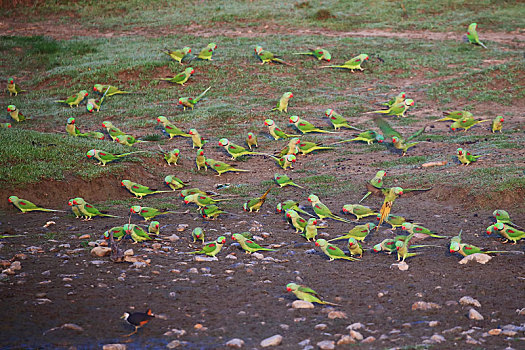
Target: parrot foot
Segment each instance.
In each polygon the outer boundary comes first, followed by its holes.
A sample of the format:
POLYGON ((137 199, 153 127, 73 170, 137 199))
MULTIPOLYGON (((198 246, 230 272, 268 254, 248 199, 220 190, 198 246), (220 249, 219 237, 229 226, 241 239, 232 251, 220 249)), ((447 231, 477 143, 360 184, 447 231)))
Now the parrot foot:
POLYGON ((124 337, 130 337, 132 335, 137 333, 138 329, 137 327, 134 332, 121 336, 124 337))

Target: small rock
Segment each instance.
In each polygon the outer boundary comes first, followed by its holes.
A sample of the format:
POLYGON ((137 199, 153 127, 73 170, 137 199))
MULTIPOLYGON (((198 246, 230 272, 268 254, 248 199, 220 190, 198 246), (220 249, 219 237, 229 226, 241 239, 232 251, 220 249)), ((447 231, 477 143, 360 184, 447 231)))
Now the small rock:
POLYGON ((484 318, 479 312, 472 308, 471 308, 468 313, 469 319, 474 320, 484 320, 484 318))
POLYGON ((467 344, 476 345, 480 344, 480 342, 471 337, 472 336, 467 335, 466 342, 467 344))
POLYGON ((463 259, 459 261, 459 264, 466 264, 471 261, 480 263, 481 264, 485 264, 493 258, 487 254, 480 253, 476 253, 467 256, 463 258, 463 259))
POLYGON ((124 344, 105 344, 102 349, 105 350, 126 350, 127 348, 128 347, 124 344))
POLYGON ((134 254, 134 253, 133 249, 129 249, 123 252, 124 256, 133 256, 134 254))
POLYGON ((10 269, 17 271, 15 270, 21 270, 21 265, 20 261, 15 261, 11 264, 10 269))
POLYGON ((442 331, 442 334, 444 334, 457 333, 462 331, 462 327, 461 326, 458 326, 442 331))
POLYGON ((325 341, 321 341, 316 344, 317 345, 319 349, 324 350, 330 350, 335 349, 335 342, 330 340, 323 340, 325 341))
POLYGON ((430 339, 433 343, 439 343, 444 342, 446 341, 445 337, 442 337, 444 336, 438 334, 434 334, 430 339))
POLYGON ((173 234, 170 236, 166 238, 172 242, 174 242, 180 240, 180 237, 178 235, 174 234, 173 234))
POLYGON ((79 236, 78 239, 88 239, 90 238, 90 234, 86 234, 79 236))
POLYGON ((488 331, 488 334, 495 336, 500 335, 502 332, 502 330, 498 328, 494 329, 492 329, 488 331))
POLYGON ((181 232, 185 230, 189 225, 187 224, 179 224, 176 229, 179 232, 181 232))
POLYGON ((446 301, 445 304, 447 306, 457 306, 458 304, 458 302, 453 300, 448 300, 450 301, 446 301))
POLYGON ((435 303, 431 302, 417 301, 419 302, 415 302, 412 306, 412 310, 423 310, 423 311, 436 309, 440 309, 442 307, 441 306, 435 303))
POLYGON ((352 337, 348 335, 343 335, 345 336, 341 337, 337 343, 337 345, 339 345, 352 344, 356 342, 352 337))
POLYGON ((286 324, 280 324, 280 326, 279 324, 280 328, 286 331, 289 330, 290 326, 286 324))
POLYGON ((147 262, 137 261, 135 262, 131 265, 131 268, 139 269, 141 268, 145 268, 147 266, 147 262))
POLYGON ((194 258, 195 261, 198 262, 205 262, 214 261, 218 261, 218 258, 216 257, 201 255, 196 255, 194 258))
POLYGON ((192 269, 191 267, 188 271, 188 273, 197 274, 198 274, 198 269, 194 267, 192 269))
POLYGON ((106 261, 96 260, 94 260, 90 262, 92 265, 99 266, 106 263, 106 261))
POLYGON ((361 343, 371 343, 375 341, 376 339, 375 337, 371 336, 368 337, 364 339, 363 339, 361 343))
POLYGON ((0 268, 7 268, 11 265, 11 261, 7 260, 0 260, 0 268))
POLYGON ((354 330, 350 330, 349 334, 350 336, 351 337, 356 340, 359 341, 363 340, 364 337, 363 336, 360 332, 354 330))
POLYGON ((298 343, 299 346, 304 347, 310 345, 310 341, 311 343, 310 339, 306 339, 298 343))
POLYGON ((516 313, 519 315, 525 315, 525 308, 521 308, 523 309, 516 309, 516 313))
POLYGON ((227 342, 226 341, 226 346, 234 348, 241 348, 244 346, 244 342, 243 340, 238 338, 233 338, 235 339, 232 339, 227 342))
POLYGON ((260 346, 264 348, 267 347, 280 345, 283 339, 282 335, 278 335, 278 334, 271 337, 267 338, 262 341, 261 340, 260 346))
POLYGON ((459 301, 460 304, 463 305, 470 305, 476 307, 481 307, 481 305, 478 300, 475 299, 469 296, 463 296, 459 301))
POLYGON ((310 302, 301 300, 295 300, 292 304, 292 308, 297 309, 310 309, 314 308, 314 304, 310 302))
POLYGON ((502 333, 502 335, 512 337, 516 336, 517 332, 512 330, 503 330, 502 333))
POLYGON ((256 252, 255 252, 250 255, 254 257, 255 257, 255 258, 260 260, 264 258, 264 255, 260 253, 256 252))
POLYGON ((365 327, 362 323, 356 322, 358 323, 354 323, 350 325, 345 329, 349 330, 356 330, 361 329, 365 327))
POLYGON ((328 318, 331 319, 343 318, 346 319, 347 317, 346 313, 341 311, 330 311, 328 314, 328 318))
POLYGON ((181 344, 182 343, 178 340, 174 340, 172 341, 165 346, 169 349, 173 349, 179 347, 181 344))
POLYGON ((325 330, 328 326, 326 324, 322 323, 320 324, 315 325, 314 329, 319 330, 325 330))
POLYGON ((153 243, 152 246, 153 249, 158 250, 163 246, 159 243, 153 243))
POLYGON ((229 254, 225 257, 228 259, 237 260, 237 257, 232 253, 229 254))
POLYGON ((399 270, 404 271, 405 271, 409 269, 409 265, 406 262, 402 261, 403 262, 391 264, 390 268, 397 267, 399 270))
POLYGON ((441 323, 438 321, 430 321, 428 325, 430 326, 428 327, 435 327, 439 325, 441 323))
POLYGON ((13 260, 26 260, 28 258, 26 254, 22 253, 18 253, 14 255, 13 260))
POLYGON ((90 253, 94 256, 101 257, 109 256, 111 253, 111 248, 107 247, 102 247, 98 246, 93 248, 90 253))

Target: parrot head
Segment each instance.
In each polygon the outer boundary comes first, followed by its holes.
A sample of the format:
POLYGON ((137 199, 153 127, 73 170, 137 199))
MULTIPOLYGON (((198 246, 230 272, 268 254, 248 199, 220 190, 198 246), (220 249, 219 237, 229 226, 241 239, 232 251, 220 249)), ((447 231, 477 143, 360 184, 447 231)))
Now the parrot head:
POLYGON ((254 51, 258 54, 264 49, 260 46, 258 44, 256 47, 255 45, 254 51))
POLYGON ((311 202, 318 202, 319 200, 318 196, 317 196, 313 194, 311 194, 310 196, 309 194, 308 201, 311 202))
POLYGON ((352 205, 344 205, 342 209, 343 212, 345 213, 349 213, 352 208, 352 205))
POLYGON ((217 238, 217 242, 220 244, 224 244, 226 240, 227 239, 223 236, 221 236, 217 238))
POLYGON ((299 119, 299 117, 295 115, 294 116, 290 116, 289 121, 291 123, 296 123, 299 119))
POLYGON ((294 291, 298 289, 298 285, 294 283, 290 283, 286 285, 286 288, 288 292, 294 291))
POLYGON ((94 107, 92 103, 88 103, 86 106, 87 111, 91 113, 94 112, 94 107))
POLYGON ((317 225, 317 220, 315 218, 311 218, 308 220, 308 224, 311 225, 317 225))
POLYGON ((251 139, 254 137, 254 134, 251 132, 248 133, 248 138, 251 139))
POLYGON ((75 118, 71 117, 69 119, 68 117, 67 124, 75 124, 75 118))
POLYGON ((494 225, 489 226, 486 230, 486 233, 489 235, 493 233, 494 233, 495 227, 494 229, 494 225))
POLYGON ((197 130, 192 128, 192 129, 189 130, 188 134, 192 135, 196 135, 197 134, 197 130))
POLYGON ((142 208, 139 206, 133 206, 130 208, 130 212, 135 213, 140 213, 142 208))
POLYGON ((238 237, 236 237, 241 235, 239 234, 234 234, 231 236, 232 240, 238 240, 238 237))
POLYGON ((180 154, 180 150, 179 149, 174 149, 172 152, 175 156, 179 156, 180 154))
POLYGON ((186 54, 191 53, 191 48, 187 47, 184 47, 182 50, 183 53, 186 54))
POLYGON ((377 134, 375 138, 376 139, 378 143, 382 143, 384 142, 384 138, 381 134, 377 134))
POLYGON ((110 238, 110 236, 109 231, 105 231, 103 235, 106 240, 110 238))
POLYGON ((16 110, 16 106, 14 105, 10 105, 7 107, 7 111, 9 112, 14 111, 16 110))
POLYGON ((91 158, 91 157, 95 156, 95 149, 91 149, 93 150, 89 150, 86 154, 87 158, 91 158))
POLYGON ((296 156, 292 154, 290 155, 286 155, 284 156, 285 160, 289 161, 290 162, 295 163, 296 161, 296 156))
POLYGON ((70 199, 68 202, 69 207, 70 206, 73 206, 74 204, 73 205, 74 199, 70 199))
POLYGON ((405 92, 401 92, 400 94, 401 98, 405 98, 406 97, 406 93, 405 92))
POLYGON ((403 195, 403 188, 399 187, 395 187, 394 189, 394 193, 397 195, 403 195))
POLYGON ((194 73, 194 69, 191 67, 189 67, 185 69, 185 73, 188 74, 192 74, 194 73))
POLYGON ((399 138, 397 136, 393 136, 392 138, 392 142, 394 143, 398 143, 399 142, 399 138))
POLYGON ((276 209, 277 213, 281 213, 282 211, 282 203, 278 203, 276 209))
POLYGON ((3 124, 5 128, 11 128, 11 124, 9 123, 5 123, 3 124))
POLYGON ((79 92, 79 94, 84 96, 85 97, 89 96, 88 95, 88 92, 85 90, 83 90, 79 92))
POLYGON ((373 251, 377 253, 378 252, 382 250, 381 244, 377 244, 373 246, 373 251))
POLYGON ((450 253, 452 253, 456 252, 460 250, 460 246, 458 242, 451 242, 450 245, 450 253))
POLYGON ((223 138, 221 139, 220 139, 218 143, 220 147, 221 146, 228 146, 229 144, 229 140, 227 138, 223 138))
POLYGON ((9 78, 8 81, 9 84, 13 84, 14 83, 14 79, 13 78, 9 78))
POLYGON ((348 243, 348 244, 351 248, 354 244, 357 244, 357 241, 354 239, 356 238, 350 237, 348 243))
POLYGON ((328 109, 325 111, 325 115, 328 117, 329 117, 333 114, 334 110, 332 109, 328 109))
POLYGON ((462 148, 458 148, 457 150, 457 154, 461 156, 462 154, 463 156, 463 149, 462 148))
POLYGON ((271 119, 266 119, 264 123, 265 126, 271 126, 275 124, 273 120, 271 119))
POLYGON ((284 97, 288 98, 292 98, 293 97, 293 93, 291 92, 286 92, 284 95, 284 97))
POLYGON ((398 250, 403 246, 404 242, 402 241, 397 241, 395 245, 396 246, 396 250, 398 250))
POLYGON ((18 197, 16 196, 10 196, 8 199, 9 202, 12 203, 17 200, 18 200, 18 197))
POLYGON ((497 224, 493 225, 495 229, 499 231, 499 230, 503 230, 505 226, 504 225, 503 223, 499 222, 500 223, 495 223, 497 224))
POLYGON ((414 101, 412 99, 409 99, 405 100, 405 105, 408 106, 412 106, 414 105, 414 101))
POLYGON ((372 230, 377 226, 373 223, 367 223, 368 229, 370 230, 372 230))
POLYGON ((199 149, 198 154, 199 156, 203 156, 204 155, 204 151, 201 149, 199 149))
POLYGON ((100 84, 95 84, 93 88, 93 91, 96 92, 102 92, 102 85, 100 84))
POLYGON ((327 245, 327 241, 324 239, 318 239, 315 243, 316 246, 323 247, 327 245))
POLYGON ((500 122, 504 122, 504 118, 502 116, 498 116, 499 123, 500 122))

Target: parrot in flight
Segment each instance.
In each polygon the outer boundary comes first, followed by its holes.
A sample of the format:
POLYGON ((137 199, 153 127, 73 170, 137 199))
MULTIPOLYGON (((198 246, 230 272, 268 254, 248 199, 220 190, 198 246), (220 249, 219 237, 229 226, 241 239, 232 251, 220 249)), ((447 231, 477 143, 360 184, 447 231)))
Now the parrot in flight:
POLYGON ((355 216, 356 216, 356 220, 360 220, 361 218, 374 215, 377 216, 377 215, 378 214, 368 207, 362 205, 356 204, 345 204, 342 209, 343 213, 347 214, 351 214, 355 216))
POLYGON ((119 218, 119 216, 109 215, 111 214, 106 214, 101 212, 96 208, 92 205, 86 202, 83 198, 79 197, 73 199, 73 205, 77 206, 78 209, 82 215, 83 216, 87 218, 86 220, 90 220, 93 218, 91 217, 99 216, 104 217, 119 218))
POLYGON ((359 129, 350 125, 348 121, 341 115, 336 112, 332 109, 326 109, 325 114, 330 120, 336 131, 343 127, 359 131, 363 131, 359 129))
POLYGON ((403 223, 403 224, 401 228, 406 231, 410 233, 427 235, 431 237, 438 238, 448 238, 450 237, 435 234, 427 228, 423 227, 423 226, 407 222, 403 223))
POLYGON ((172 214, 185 214, 188 212, 184 212, 166 211, 162 212, 156 208, 150 207, 139 206, 137 205, 138 206, 133 206, 130 208, 130 212, 138 215, 142 217, 146 221, 147 221, 159 215, 172 214))
POLYGON ((17 122, 21 122, 26 120, 27 119, 20 111, 15 105, 8 105, 7 110, 9 113, 12 119, 16 121, 17 122))
POLYGON ((465 132, 470 128, 480 123, 486 122, 491 120, 485 119, 487 120, 476 120, 471 116, 465 116, 467 117, 462 117, 462 118, 453 122, 450 126, 451 130, 455 131, 460 128, 465 130, 463 131, 465 132))
POLYGON ((254 147, 258 148, 257 137, 254 133, 250 132, 247 135, 246 139, 245 141, 251 151, 253 147, 254 147))
POLYGON ((284 139, 299 136, 297 135, 293 135, 284 133, 275 123, 272 119, 266 119, 264 123, 264 125, 268 126, 270 135, 276 140, 283 138, 284 139))
POLYGON ((163 125, 165 129, 166 133, 170 135, 170 141, 174 136, 191 137, 191 135, 184 132, 169 121, 166 117, 162 116, 158 116, 160 117, 157 117, 157 123, 163 124, 163 125))
MULTIPOLYGON (((383 178, 386 174, 386 171, 381 170, 377 172, 374 178, 372 178, 369 182, 370 185, 378 189, 382 189, 383 187, 383 178)), ((371 193, 369 190, 359 202, 360 203, 368 197, 371 193)))
POLYGON ((138 198, 142 199, 143 196, 159 193, 168 193, 173 191, 150 189, 149 187, 133 182, 129 180, 122 180, 121 185, 125 187, 126 187, 127 190, 133 194, 138 198))
POLYGON ((77 107, 88 95, 88 92, 85 90, 81 90, 81 91, 68 97, 67 99, 63 100, 56 100, 55 102, 68 104, 72 109, 73 106, 77 107))
POLYGON ((258 212, 265 201, 267 196, 272 188, 273 188, 273 185, 268 188, 268 190, 260 197, 251 199, 245 203, 244 202, 243 209, 245 211, 254 212, 252 211, 258 212))
POLYGON ((354 261, 358 261, 360 260, 346 255, 344 253, 341 249, 334 245, 329 243, 324 239, 318 239, 315 243, 316 246, 320 247, 325 254, 329 257, 329 261, 332 261, 336 259, 341 259, 354 261))
POLYGON ((181 179, 173 175, 167 175, 164 180, 166 184, 167 185, 175 191, 175 190, 180 189, 187 185, 187 183, 183 182, 181 179))
POLYGON ((152 240, 152 239, 144 229, 137 225, 133 224, 125 224, 123 227, 124 232, 132 238, 134 242, 134 244, 144 241, 148 240, 152 240))
POLYGON ((221 250, 227 239, 223 236, 219 236, 215 241, 204 244, 203 248, 201 250, 193 252, 187 253, 190 254, 204 254, 213 257, 215 257, 221 250))
POLYGON ((507 243, 509 240, 514 242, 512 243, 515 244, 521 239, 525 239, 525 232, 514 228, 509 225, 504 224, 500 222, 490 226, 487 230, 487 234, 489 234, 489 235, 494 231, 498 233, 507 240, 506 241, 502 243, 507 243), (490 228, 494 228, 491 231, 490 228))
POLYGON ((294 186, 300 188, 305 188, 301 186, 296 184, 292 179, 285 174, 276 174, 278 173, 274 174, 274 179, 275 181, 281 188, 287 186, 294 186))
POLYGON ((164 51, 160 51, 168 55, 173 59, 178 62, 182 65, 182 61, 186 56, 187 55, 191 53, 191 48, 187 47, 182 48, 184 49, 176 50, 171 50, 165 49, 164 51))
POLYGON ((317 128, 311 123, 303 119, 302 119, 297 116, 292 116, 289 118, 289 122, 295 125, 297 129, 303 133, 303 134, 311 132, 330 133, 335 133, 332 131, 328 131, 317 128))
POLYGON ((309 49, 309 52, 305 52, 293 53, 296 55, 309 55, 314 57, 318 59, 319 61, 324 60, 328 62, 332 61, 331 60, 331 54, 328 50, 321 48, 317 48, 315 49, 309 49))
POLYGON ((322 220, 325 218, 331 218, 331 219, 349 223, 351 223, 351 221, 345 219, 335 215, 330 210, 327 206, 320 201, 319 197, 313 194, 308 195, 308 200, 312 205, 313 209, 316 215, 322 220))
POLYGON ((87 158, 89 159, 94 158, 98 160, 99 161, 98 165, 100 165, 104 166, 109 162, 111 162, 126 156, 137 153, 143 153, 147 151, 139 151, 126 153, 118 155, 113 154, 102 150, 90 149, 86 154, 87 158))
POLYGON ((206 60, 213 61, 212 56, 215 50, 217 49, 217 45, 215 43, 211 43, 201 50, 197 56, 197 58, 202 60, 206 60))
POLYGON ((492 121, 491 128, 492 133, 494 133, 498 131, 501 133, 502 133, 502 127, 504 120, 505 119, 501 116, 498 116, 492 121))
POLYGON ((15 83, 14 78, 9 78, 7 81, 7 89, 6 89, 9 93, 11 97, 14 94, 16 97, 19 92, 24 92, 27 90, 22 90, 20 86, 19 85, 15 83))
POLYGON ((10 196, 8 199, 9 203, 11 203, 18 209, 23 213, 25 213, 31 211, 57 212, 64 212, 60 210, 48 209, 36 206, 35 204, 27 200, 19 198, 20 197, 14 196, 10 196))
POLYGON ((259 245, 250 239, 247 238, 241 234, 237 233, 236 233, 232 235, 232 239, 238 242, 248 255, 249 254, 259 251, 277 251, 274 249, 264 248, 259 245))
POLYGON ((313 217, 311 214, 299 208, 299 203, 292 200, 287 200, 285 201, 277 204, 276 209, 277 213, 285 212, 290 209, 313 217))
POLYGON ((406 93, 404 92, 400 92, 398 95, 393 97, 388 101, 382 104, 389 107, 393 106, 392 105, 400 103, 404 101, 406 97, 406 93))
POLYGON ((191 76, 193 73, 194 75, 194 70, 192 67, 188 67, 182 72, 178 74, 171 78, 160 78, 160 80, 167 81, 172 83, 176 83, 182 85, 183 87, 185 82, 186 83, 191 76))
POLYGON ((204 243, 204 238, 205 234, 204 230, 200 227, 195 227, 197 228, 194 228, 191 234, 193 239, 193 243, 194 243, 198 240, 201 240, 203 245, 204 243))
POLYGON ((374 121, 376 124, 383 132, 386 137, 390 137, 395 148, 403 151, 402 156, 404 156, 408 150, 410 148, 418 144, 419 142, 406 143, 409 141, 419 136, 425 132, 426 126, 425 126, 410 136, 405 139, 401 134, 391 127, 391 125, 381 117, 375 117, 374 121))
POLYGON ((285 92, 277 103, 277 106, 271 110, 278 110, 279 112, 283 112, 283 110, 286 114, 287 112, 288 105, 290 98, 294 97, 292 92, 285 92))
POLYGON ((461 148, 458 148, 457 151, 457 155, 458 159, 461 163, 462 164, 466 166, 473 162, 476 162, 479 157, 481 157, 481 155, 477 155, 475 156, 471 154, 471 153, 461 148))
POLYGON ((376 141, 379 143, 383 143, 384 139, 384 137, 380 134, 372 130, 367 130, 357 135, 357 137, 350 139, 335 142, 335 144, 356 141, 363 141, 367 143, 369 145, 376 141))
POLYGON ((473 116, 471 112, 462 110, 462 111, 443 112, 444 117, 436 121, 455 121, 459 120, 464 117, 473 117, 473 116))
POLYGON ((360 241, 364 241, 365 238, 369 235, 370 231, 374 229, 376 226, 375 224, 370 222, 370 223, 365 224, 361 225, 358 225, 353 228, 347 233, 345 234, 329 240, 329 242, 339 240, 353 238, 360 241))
POLYGON ((317 220, 314 218, 310 218, 306 224, 304 231, 304 236, 309 242, 310 240, 315 241, 317 234, 317 229, 316 224, 317 226, 317 220))
POLYGON ((410 107, 414 105, 414 101, 411 99, 407 99, 403 101, 392 105, 391 105, 389 109, 385 110, 379 110, 375 111, 367 112, 367 114, 378 113, 385 114, 388 116, 396 116, 405 117, 405 113, 410 107))
POLYGON ((301 154, 306 155, 316 150, 330 150, 334 149, 333 147, 323 146, 319 143, 310 142, 306 141, 300 141, 297 146, 301 154))
POLYGON ((114 86, 105 84, 95 84, 93 88, 93 91, 98 94, 107 96, 108 97, 118 94, 130 94, 131 92, 126 91, 122 91, 118 88, 114 86))
POLYGON ((224 147, 224 148, 232 158, 232 160, 237 160, 238 157, 241 157, 245 155, 267 155, 263 153, 248 151, 247 149, 239 145, 235 144, 231 142, 226 138, 223 138, 219 140, 218 145, 224 147))
POLYGON ((326 305, 338 306, 338 304, 327 302, 320 299, 321 297, 316 291, 308 287, 303 285, 299 285, 295 283, 288 283, 286 286, 287 291, 292 293, 299 299, 304 301, 326 305))
POLYGON ((274 62, 290 66, 294 66, 291 64, 283 60, 269 51, 265 50, 260 46, 256 46, 255 48, 255 52, 257 56, 261 61, 261 66, 265 63, 269 63, 274 62))
POLYGON ((521 227, 515 224, 511 221, 509 213, 507 211, 499 209, 498 209, 493 212, 493 215, 496 221, 496 223, 501 223, 509 225, 514 227, 521 228, 521 227))
POLYGON ((211 86, 206 89, 206 90, 196 97, 195 98, 189 97, 181 97, 178 102, 183 108, 183 110, 186 110, 186 108, 190 108, 193 110, 195 105, 198 103, 211 88, 211 86))
POLYGON ((221 161, 214 160, 208 157, 204 163, 219 174, 216 176, 220 176, 222 173, 229 172, 250 172, 250 170, 237 169, 226 163, 221 161))
POLYGON ((301 217, 299 215, 296 211, 292 209, 288 209, 285 213, 287 219, 296 230, 296 233, 305 231, 307 225, 307 221, 301 217))
POLYGON ((473 44, 481 46, 486 49, 487 48, 479 39, 477 31, 477 23, 472 23, 468 26, 467 35, 467 39, 470 44, 473 44))
POLYGON ((352 73, 355 70, 365 71, 364 70, 361 66, 362 63, 369 60, 369 56, 365 54, 361 54, 347 61, 342 65, 338 65, 324 66, 320 68, 341 68, 350 70, 352 73))

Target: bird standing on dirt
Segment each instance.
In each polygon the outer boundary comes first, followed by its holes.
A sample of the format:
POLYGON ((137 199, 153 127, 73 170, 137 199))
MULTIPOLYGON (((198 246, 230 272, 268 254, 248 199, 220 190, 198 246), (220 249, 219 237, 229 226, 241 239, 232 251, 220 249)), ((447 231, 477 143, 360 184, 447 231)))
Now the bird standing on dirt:
POLYGON ((325 254, 329 257, 329 261, 332 261, 336 259, 341 259, 354 261, 358 260, 360 260, 352 257, 346 256, 342 250, 336 246, 329 243, 324 239, 318 239, 315 244, 316 246, 320 247, 325 254))
POLYGON ((461 163, 462 164, 466 166, 470 164, 471 163, 476 162, 479 157, 481 157, 481 155, 477 155, 475 156, 473 155, 469 152, 461 148, 457 148, 457 155, 458 159, 461 163))
POLYGON ((251 199, 245 203, 244 202, 243 209, 245 211, 254 212, 252 211, 258 212, 265 201, 267 196, 273 187, 274 186, 270 186, 266 192, 260 197, 252 199, 251 199))
POLYGON ((356 70, 364 71, 364 70, 361 66, 361 64, 368 60, 369 60, 369 56, 365 54, 361 54, 347 61, 342 65, 338 65, 324 66, 320 68, 338 68, 347 69, 353 72, 356 70))
POLYGON ((7 81, 7 89, 6 89, 9 93, 11 97, 14 94, 16 97, 18 93, 26 91, 27 90, 22 90, 20 86, 19 85, 15 83, 14 78, 9 78, 7 81))
POLYGON ((468 27, 467 34, 467 38, 469 43, 481 46, 484 48, 488 48, 479 40, 479 37, 477 31, 477 23, 471 23, 468 27))
POLYGON ((55 102, 68 104, 72 109, 73 106, 77 107, 88 95, 88 92, 85 90, 81 90, 81 91, 68 97, 67 99, 63 100, 56 100, 55 102))
POLYGON ((9 113, 12 119, 16 121, 17 122, 21 122, 26 120, 26 118, 15 105, 8 105, 7 110, 9 113))
POLYGON ((190 254, 205 254, 209 256, 214 257, 219 253, 227 239, 223 236, 219 236, 215 241, 208 243, 205 244, 201 250, 193 252, 187 253, 190 254))
POLYGON ((213 170, 217 172, 219 177, 222 173, 229 172, 250 172, 250 170, 238 169, 224 162, 215 160, 208 157, 205 161, 206 166, 208 166, 213 170))
POLYGON ((289 66, 293 66, 293 65, 283 60, 269 51, 265 50, 260 46, 256 46, 255 48, 255 52, 257 56, 261 61, 261 66, 265 63, 269 63, 274 62, 287 65, 289 66))
POLYGON ((492 132, 493 133, 494 133, 498 131, 501 133, 502 133, 502 127, 504 120, 505 119, 501 116, 497 116, 492 122, 491 128, 492 132))
POLYGON ((271 110, 278 110, 279 112, 283 112, 287 113, 287 109, 290 98, 294 97, 292 92, 285 92, 277 103, 277 106, 271 110))
POLYGON ((95 93, 109 97, 118 94, 130 94, 131 92, 126 91, 122 91, 118 88, 114 86, 107 84, 95 84, 93 90, 95 93))
POLYGON ((275 123, 272 119, 266 119, 264 123, 264 125, 268 126, 270 135, 276 140, 283 138, 283 139, 297 136, 299 135, 293 135, 284 133, 275 123))
POLYGON ((182 48, 184 49, 176 50, 171 50, 165 49, 164 51, 160 51, 168 55, 173 59, 178 62, 182 65, 182 61, 190 52, 191 54, 191 48, 187 47, 182 48))
POLYGON ((367 114, 378 113, 382 114, 386 114, 386 116, 394 116, 405 117, 405 113, 410 107, 414 105, 414 101, 411 99, 407 99, 405 100, 394 104, 389 107, 388 109, 384 110, 379 110, 368 112, 367 113, 367 114))
POLYGON ((465 116, 458 120, 457 120, 450 125, 450 127, 452 131, 456 131, 458 129, 464 129, 464 133, 465 132, 472 127, 480 123, 486 122, 491 120, 485 119, 487 120, 476 120, 471 116, 465 116))
POLYGON ((314 49, 309 49, 309 52, 305 52, 293 53, 296 55, 307 55, 312 56, 316 58, 320 61, 321 60, 325 60, 328 62, 332 61, 331 60, 331 54, 328 50, 321 48, 318 48, 314 49))
POLYGON ((14 196, 10 196, 8 199, 9 203, 11 203, 18 209, 23 213, 25 213, 31 211, 35 211, 56 212, 61 212, 61 210, 48 209, 36 206, 35 204, 27 200, 19 198, 20 197, 14 196))
POLYGON ((325 218, 331 218, 331 219, 340 221, 350 223, 350 221, 335 215, 330 210, 327 206, 320 201, 319 197, 313 194, 312 194, 308 196, 308 200, 311 204, 316 215, 322 220, 325 218))
POLYGON ((292 116, 288 119, 290 123, 294 124, 299 131, 304 134, 311 132, 328 133, 333 133, 335 132, 331 131, 324 130, 317 128, 311 123, 297 116, 292 116))
POLYGON ((129 180, 122 180, 121 185, 125 187, 129 191, 136 196, 136 197, 141 199, 143 196, 159 193, 167 193, 172 192, 167 190, 162 190, 150 189, 149 187, 133 182, 129 180))
POLYGON ((275 249, 264 248, 259 245, 241 234, 237 233, 236 233, 232 235, 232 239, 238 242, 248 255, 249 254, 259 251, 275 251, 275 249))
POLYGON ((336 112, 332 109, 326 109, 325 114, 330 120, 333 126, 336 131, 342 127, 352 129, 359 131, 363 131, 350 125, 347 119, 346 119, 341 115, 336 112))
POLYGON ((289 283, 286 287, 287 291, 293 293, 298 299, 314 303, 337 306, 337 304, 332 303, 320 300, 321 296, 314 290, 308 287, 303 285, 299 285, 295 283, 289 283))
POLYGON ((214 43, 209 43, 206 47, 201 50, 197 56, 198 59, 205 60, 209 60, 209 61, 213 60, 212 57, 212 56, 214 52, 217 48, 217 45, 214 43))
POLYGON ((176 83, 181 85, 184 86, 184 85, 195 71, 192 67, 187 67, 183 72, 179 73, 178 74, 171 78, 160 78, 160 80, 167 81, 171 83, 176 83))
POLYGON ((151 319, 155 318, 155 316, 151 311, 151 309, 148 309, 145 313, 141 312, 135 312, 131 313, 125 312, 121 317, 122 320, 123 318, 126 322, 135 327, 135 331, 131 333, 124 336, 128 337, 136 333, 137 333, 138 329, 142 327, 148 323, 151 319))
POLYGON ((179 98, 179 102, 178 100, 179 105, 183 106, 183 110, 186 110, 186 108, 190 108, 193 110, 195 105, 198 103, 211 88, 211 86, 201 93, 201 94, 194 98, 190 97, 183 97, 179 98))

